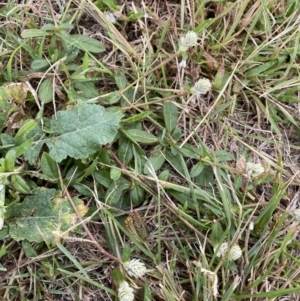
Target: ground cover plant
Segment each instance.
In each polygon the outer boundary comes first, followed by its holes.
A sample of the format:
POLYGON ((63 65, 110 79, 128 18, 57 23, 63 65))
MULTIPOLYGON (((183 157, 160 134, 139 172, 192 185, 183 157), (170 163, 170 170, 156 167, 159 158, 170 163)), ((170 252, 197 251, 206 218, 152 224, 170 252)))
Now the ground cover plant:
POLYGON ((299 73, 300 4, 295 0, 244 1, 148 0, 143 1, 91 0, 10 0, 0 3, 0 124, 1 128, 0 141, 0 300, 144 300, 300 300, 299 185, 300 114, 299 97, 300 78, 299 73))

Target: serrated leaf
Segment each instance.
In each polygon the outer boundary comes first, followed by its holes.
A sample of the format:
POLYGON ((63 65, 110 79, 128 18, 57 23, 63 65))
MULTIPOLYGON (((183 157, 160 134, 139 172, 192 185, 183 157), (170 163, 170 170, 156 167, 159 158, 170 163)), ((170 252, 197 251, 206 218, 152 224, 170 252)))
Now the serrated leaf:
POLYGON ((163 109, 164 119, 167 131, 170 133, 171 133, 175 130, 177 122, 178 116, 178 107, 174 104, 171 102, 165 102, 164 105, 163 109))
MULTIPOLYGON (((45 241, 53 245, 57 244, 61 239, 60 235, 67 231, 72 227, 73 227, 76 220, 76 215, 70 203, 67 199, 59 198, 55 198, 56 194, 56 189, 47 189, 39 188, 35 190, 33 195, 26 197, 22 203, 18 204, 13 203, 13 204, 9 206, 8 205, 6 215, 11 218, 8 220, 9 226, 9 234, 14 240, 18 241, 26 239, 32 242, 41 242, 45 241)), ((78 210, 83 217, 89 209, 84 205, 82 201, 78 199, 74 201, 78 210)))
POLYGON ((29 162, 32 166, 35 163, 37 159, 41 149, 44 144, 44 141, 40 141, 43 136, 43 132, 41 128, 37 125, 36 127, 27 134, 26 135, 26 139, 31 139, 34 141, 30 147, 25 151, 24 156, 25 160, 29 162))
POLYGON ((46 143, 50 150, 50 155, 55 161, 60 162, 68 156, 78 159, 82 159, 86 158, 91 154, 99 150, 99 146, 112 142, 116 135, 117 131, 122 115, 121 111, 111 112, 98 105, 92 104, 84 104, 80 108, 77 106, 69 110, 64 111, 60 111, 51 119, 51 127, 54 134, 54 137, 46 139, 46 143))
POLYGON ((40 86, 38 91, 38 95, 40 99, 43 103, 48 103, 52 101, 53 99, 53 92, 54 94, 53 85, 53 80, 50 76, 50 78, 45 79, 40 86))
POLYGON ((17 144, 17 142, 14 137, 11 136, 4 133, 2 134, 0 134, 0 138, 2 145, 2 147, 9 147, 16 146, 17 144))
POLYGON ((146 144, 152 144, 158 142, 158 138, 152 134, 141 130, 135 129, 130 129, 126 131, 127 134, 130 139, 135 142, 138 142, 146 144))

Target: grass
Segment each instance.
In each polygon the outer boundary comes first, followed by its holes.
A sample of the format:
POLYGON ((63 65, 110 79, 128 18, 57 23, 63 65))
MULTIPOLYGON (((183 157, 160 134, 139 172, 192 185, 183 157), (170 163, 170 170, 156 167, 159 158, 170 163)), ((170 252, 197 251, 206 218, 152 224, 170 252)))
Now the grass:
POLYGON ((125 279, 134 289, 135 300, 300 300, 299 239, 299 219, 296 211, 299 207, 299 93, 300 81, 299 70, 300 4, 296 0, 246 1, 124 1, 79 0, 71 1, 10 1, 0 4, 1 107, 0 122, 2 131, 0 169, 6 192, 0 207, 0 218, 5 221, 1 231, 0 300, 118 300, 118 289, 125 279), (105 107, 108 112, 122 111, 123 117, 116 135, 107 143, 83 158, 69 155, 63 160, 56 159, 49 144, 38 144, 53 134, 52 120, 75 107, 81 112, 86 104, 105 107), (69 208, 66 213, 51 211, 51 223, 42 225, 50 216, 39 216, 38 205, 31 208, 26 197, 34 197, 36 188, 55 189, 56 196, 48 200, 56 205, 61 201, 69 208), (129 277, 122 263, 136 257, 147 265, 148 273, 140 278, 129 277), (198 44, 183 52, 178 47, 179 39, 189 31, 197 32, 198 44), (212 87, 208 93, 199 96, 191 94, 191 89, 200 78, 210 79, 212 87), (239 246, 243 256, 231 261, 232 252, 239 246), (16 225, 23 225, 25 219, 28 225, 16 234, 12 231, 16 225), (116 23, 111 22, 106 12, 114 12, 116 23), (224 244, 229 248, 217 257, 224 244), (33 226, 39 218, 41 227, 33 226), (186 68, 180 67, 186 59, 186 68))

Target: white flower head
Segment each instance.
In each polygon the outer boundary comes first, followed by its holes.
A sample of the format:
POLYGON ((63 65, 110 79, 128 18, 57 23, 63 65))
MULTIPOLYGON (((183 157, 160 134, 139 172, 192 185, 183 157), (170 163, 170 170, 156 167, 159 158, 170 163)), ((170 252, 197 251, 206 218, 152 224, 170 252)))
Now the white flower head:
POLYGON ((123 264, 128 274, 132 277, 139 278, 143 276, 147 273, 147 269, 145 265, 145 264, 138 259, 133 259, 129 261, 128 261, 123 264))
POLYGON ((265 172, 265 170, 264 166, 260 163, 247 162, 246 168, 246 172, 247 174, 250 179, 253 179, 261 175, 265 172))
POLYGON ((242 251, 240 247, 239 246, 235 244, 235 246, 234 244, 230 250, 230 259, 235 261, 235 260, 239 259, 242 255, 242 251))
POLYGON ((180 37, 179 42, 179 51, 184 52, 186 52, 189 48, 194 46, 197 45, 197 40, 198 38, 197 33, 196 33, 192 31, 188 31, 184 36, 180 37))
MULTIPOLYGON (((222 257, 227 253, 228 249, 228 243, 226 242, 224 243, 222 243, 216 255, 218 257, 222 257)), ((214 248, 214 250, 215 252, 217 248, 214 248)))
POLYGON ((114 14, 114 13, 108 11, 104 13, 107 18, 111 23, 116 24, 117 22, 117 20, 114 14))
POLYGON ((254 228, 254 223, 252 220, 249 224, 249 229, 251 232, 254 228))
MULTIPOLYGON (((238 259, 242 256, 242 251, 240 247, 236 244, 234 244, 229 251, 229 259, 234 261, 238 259)), ((222 243, 217 254, 215 255, 218 257, 222 257, 228 253, 229 244, 227 242, 223 242, 225 243, 222 243)), ((216 251, 216 248, 215 249, 216 251)))
POLYGON ((294 212, 295 219, 299 222, 300 222, 300 209, 296 209, 294 212))
POLYGON ((199 79, 191 89, 191 93, 198 96, 200 95, 204 95, 205 94, 211 89, 212 85, 211 81, 208 79, 202 78, 204 79, 199 79))
POLYGON ((183 59, 179 64, 179 68, 186 68, 187 64, 186 65, 186 60, 183 59))
POLYGON ((125 281, 124 281, 120 283, 118 290, 118 297, 120 301, 133 301, 134 299, 133 288, 129 286, 129 284, 125 281))

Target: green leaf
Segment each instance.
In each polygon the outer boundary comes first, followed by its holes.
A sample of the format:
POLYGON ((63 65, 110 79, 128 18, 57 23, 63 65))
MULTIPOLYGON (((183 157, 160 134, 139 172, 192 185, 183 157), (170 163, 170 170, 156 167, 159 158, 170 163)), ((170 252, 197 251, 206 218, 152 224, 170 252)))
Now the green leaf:
POLYGON ((49 61, 45 59, 38 59, 34 60, 31 64, 31 69, 34 71, 39 71, 49 66, 49 61))
POLYGON ((186 143, 182 148, 178 148, 178 150, 182 153, 184 157, 196 159, 198 159, 200 155, 200 150, 195 147, 191 145, 186 143))
POLYGON ((141 205, 144 201, 144 189, 140 186, 136 184, 135 184, 133 188, 130 191, 130 195, 133 205, 136 206, 141 205))
POLYGON ((274 212, 286 191, 287 187, 281 180, 280 183, 273 186, 272 195, 272 196, 269 200, 267 205, 264 209, 255 220, 255 231, 259 232, 260 231, 268 224, 274 215, 274 212))
MULTIPOLYGON (((54 31, 55 30, 55 26, 56 25, 47 23, 45 24, 41 27, 41 30, 46 31, 54 31)), ((61 28, 61 25, 60 26, 61 28)))
POLYGON ((100 96, 99 95, 99 93, 96 88, 94 83, 85 81, 86 82, 75 82, 74 84, 75 88, 79 90, 80 92, 80 94, 76 97, 79 99, 86 100, 100 96))
POLYGON ((5 170, 6 172, 10 172, 14 171, 16 156, 16 149, 14 148, 15 149, 11 149, 6 153, 5 160, 5 170))
POLYGON ((16 146, 17 144, 17 143, 14 137, 11 136, 4 133, 2 134, 0 134, 0 138, 2 145, 2 147, 9 147, 16 146))
POLYGON ((13 186, 16 190, 17 191, 22 194, 27 194, 31 193, 31 189, 30 188, 27 184, 25 180, 19 175, 17 174, 13 174, 11 178, 11 182, 13 186))
POLYGON ((29 162, 32 166, 36 161, 37 159, 41 149, 44 143, 44 141, 40 141, 44 134, 40 126, 36 126, 35 128, 26 134, 26 139, 31 139, 34 141, 30 147, 25 151, 24 156, 25 160, 29 162))
POLYGON ((190 173, 190 177, 197 177, 202 171, 204 167, 204 166, 203 162, 199 162, 193 166, 190 173))
POLYGON ((133 156, 132 143, 127 137, 121 136, 118 141, 118 147, 119 145, 118 152, 118 156, 121 162, 126 165, 130 162, 133 156))
POLYGON ((24 142, 18 146, 16 148, 16 157, 19 157, 25 153, 27 149, 28 150, 31 147, 32 143, 33 142, 29 139, 25 140, 24 141, 24 142))
POLYGON ((117 5, 116 1, 112 0, 101 0, 99 1, 100 0, 96 1, 101 3, 102 2, 112 11, 119 11, 120 9, 121 8, 117 5))
POLYGON ((212 234, 211 232, 210 238, 212 242, 213 245, 216 246, 220 243, 220 239, 221 240, 224 233, 224 232, 221 225, 217 220, 213 225, 212 230, 212 234))
MULTIPOLYGON (((59 243, 62 237, 60 235, 73 227, 76 221, 76 215, 70 203, 67 199, 59 198, 55 198, 56 194, 56 189, 39 188, 33 191, 34 194, 25 198, 23 202, 19 204, 14 203, 7 207, 6 215, 12 218, 8 220, 9 224, 9 233, 13 240, 19 241, 26 239, 32 242, 41 242, 45 241, 53 245, 59 243)), ((88 209, 81 200, 77 199, 73 201, 81 215, 84 216, 88 209)))
POLYGON ((37 29, 26 29, 28 30, 23 30, 21 34, 22 38, 27 38, 42 37, 46 35, 47 33, 48 35, 50 34, 44 31, 45 30, 37 29))
POLYGON ((0 178, 0 230, 2 229, 4 222, 4 215, 5 211, 6 211, 4 207, 5 205, 5 185, 3 183, 2 178, 0 178))
POLYGON ((119 71, 117 71, 115 75, 115 80, 117 85, 120 90, 124 89, 126 87, 127 81, 124 73, 119 71))
POLYGON ((121 256, 122 262, 125 262, 130 260, 131 252, 131 247, 129 245, 125 244, 123 247, 123 251, 121 256))
POLYGON ((2 128, 4 126, 7 119, 9 117, 11 105, 9 101, 9 95, 7 89, 4 87, 0 87, 0 128, 2 128))
POLYGON ((159 152, 150 157, 147 161, 144 167, 144 174, 149 175, 154 171, 157 171, 162 165, 165 161, 165 157, 163 153, 159 152))
POLYGON ((132 116, 122 120, 124 122, 129 123, 138 121, 143 119, 147 117, 151 114, 151 111, 144 111, 146 112, 142 112, 138 114, 136 114, 132 116))
POLYGON ((130 185, 129 181, 124 178, 121 177, 117 182, 113 182, 108 189, 105 196, 105 203, 111 206, 115 206, 119 207, 121 198, 125 190, 129 189, 130 185))
POLYGON ((110 171, 110 176, 111 180, 116 181, 120 178, 122 173, 121 172, 119 169, 111 168, 110 171))
POLYGON ((143 150, 137 145, 133 145, 133 149, 134 159, 134 168, 135 172, 140 173, 142 173, 143 168, 146 163, 145 154, 143 150))
POLYGON ((101 169, 103 170, 98 170, 94 172, 94 176, 97 182, 106 188, 107 188, 111 185, 112 181, 110 178, 110 174, 107 170, 101 169))
POLYGON ((145 282, 144 287, 144 293, 143 300, 145 301, 149 301, 153 300, 153 299, 150 286, 147 282, 145 282))
POLYGON ((167 181, 169 177, 170 172, 168 171, 170 170, 164 170, 158 175, 158 179, 163 181, 167 181))
POLYGON ((177 127, 176 127, 172 134, 172 136, 173 140, 178 141, 180 138, 182 134, 181 128, 177 127))
POLYGON ((88 51, 94 53, 100 53, 106 50, 103 44, 99 41, 93 38, 86 36, 78 34, 70 35, 64 32, 62 32, 57 34, 67 45, 65 46, 69 47, 74 46, 84 51, 88 51))
POLYGON ((112 142, 117 134, 117 131, 122 115, 121 111, 111 112, 98 105, 92 104, 84 104, 79 110, 78 106, 66 111, 59 111, 56 116, 53 116, 51 123, 51 127, 54 134, 54 137, 46 139, 46 142, 50 150, 50 155, 55 161, 60 162, 68 156, 78 159, 83 159, 88 157, 89 155, 98 151, 100 146, 112 142))
POLYGON ((231 161, 235 159, 233 154, 230 153, 225 151, 226 150, 218 150, 217 152, 216 150, 214 154, 218 162, 231 161))
POLYGON ((43 174, 47 176, 52 179, 56 179, 55 180, 59 178, 58 167, 57 169, 57 164, 47 153, 43 153, 41 160, 41 167, 43 174))
POLYGON ((110 93, 109 96, 105 97, 102 101, 103 104, 113 104, 118 102, 121 98, 121 94, 117 91, 110 93))
POLYGON ((0 180, 0 208, 2 208, 4 206, 5 202, 5 184, 4 186, 3 181, 1 177, 0 180))
POLYGON ((123 275, 119 269, 115 268, 114 270, 113 268, 112 275, 112 276, 115 282, 119 284, 123 282, 124 280, 125 282, 125 279, 123 275))
POLYGON ((22 243, 22 249, 23 249, 26 256, 26 257, 31 258, 38 256, 38 254, 33 247, 31 243, 27 240, 23 240, 22 243))
POLYGON ((88 53, 85 53, 82 61, 82 70, 87 70, 89 66, 89 64, 90 62, 88 53))
POLYGON ((174 104, 171 102, 165 102, 164 105, 163 109, 164 119, 167 131, 170 133, 171 133, 175 130, 177 122, 178 116, 178 107, 174 104))
POLYGON ((125 132, 130 139, 135 142, 139 142, 145 144, 152 144, 158 142, 158 138, 152 134, 149 133, 141 130, 135 129, 130 129, 125 132))
POLYGON ((18 141, 18 142, 27 137, 26 136, 26 135, 35 128, 37 124, 36 121, 35 121, 31 119, 27 119, 27 120, 18 131, 16 135, 15 136, 16 141, 18 141))
POLYGON ((43 103, 48 103, 52 101, 53 99, 53 95, 54 91, 53 86, 53 78, 50 77, 50 78, 45 79, 41 84, 38 91, 38 95, 40 99, 43 103))
POLYGON ((89 277, 86 271, 81 265, 78 261, 64 246, 59 243, 58 242, 57 246, 67 258, 69 258, 70 261, 74 263, 74 264, 82 274, 83 275, 88 278, 89 277))
POLYGON ((180 157, 177 153, 177 155, 173 155, 170 151, 167 151, 166 154, 166 158, 167 160, 173 168, 177 170, 179 173, 184 174, 184 167, 183 169, 181 162, 180 157))

